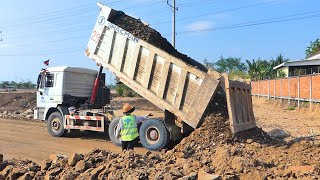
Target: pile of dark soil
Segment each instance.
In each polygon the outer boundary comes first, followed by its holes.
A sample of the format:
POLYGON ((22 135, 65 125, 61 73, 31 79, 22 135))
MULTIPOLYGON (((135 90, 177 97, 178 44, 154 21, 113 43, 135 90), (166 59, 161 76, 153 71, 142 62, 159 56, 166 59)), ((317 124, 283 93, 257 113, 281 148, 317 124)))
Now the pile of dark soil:
POLYGON ((188 64, 197 68, 202 71, 207 72, 207 68, 202 64, 191 58, 186 55, 179 52, 168 42, 166 38, 162 37, 160 33, 150 27, 139 20, 125 14, 124 12, 120 11, 115 11, 115 9, 112 13, 111 17, 109 19, 110 22, 118 26, 134 35, 135 37, 143 40, 157 47, 174 56, 179 59, 180 59, 188 64))

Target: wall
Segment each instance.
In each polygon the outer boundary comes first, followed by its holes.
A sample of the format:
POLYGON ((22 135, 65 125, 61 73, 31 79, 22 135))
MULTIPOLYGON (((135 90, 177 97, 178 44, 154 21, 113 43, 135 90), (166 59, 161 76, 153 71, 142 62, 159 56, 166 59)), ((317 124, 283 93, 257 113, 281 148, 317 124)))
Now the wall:
POLYGON ((264 96, 270 98, 277 98, 293 100, 298 100, 298 106, 300 105, 300 101, 320 102, 320 74, 314 74, 298 77, 290 77, 279 79, 266 80, 256 81, 251 82, 252 90, 252 95, 260 96, 264 96))

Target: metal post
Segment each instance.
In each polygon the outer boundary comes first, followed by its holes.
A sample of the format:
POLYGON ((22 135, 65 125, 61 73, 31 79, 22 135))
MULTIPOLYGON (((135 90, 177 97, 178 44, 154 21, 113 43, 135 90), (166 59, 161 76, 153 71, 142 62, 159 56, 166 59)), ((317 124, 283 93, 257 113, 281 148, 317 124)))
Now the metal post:
POLYGON ((281 105, 283 101, 282 92, 282 77, 280 80, 280 99, 281 105))
POLYGON ((276 79, 274 79, 274 102, 276 99, 276 79))
POLYGON ((309 82, 310 86, 310 103, 309 107, 311 110, 312 106, 312 75, 310 75, 310 84, 309 82))
POLYGON ((298 108, 300 108, 300 76, 298 76, 298 108))
POLYGON ((268 99, 270 99, 270 79, 268 77, 268 99))
POLYGON ((260 81, 258 81, 258 97, 260 97, 260 81))
POLYGON ((291 99, 290 93, 291 95, 290 90, 290 79, 292 78, 288 77, 288 106, 290 106, 290 97, 291 99))

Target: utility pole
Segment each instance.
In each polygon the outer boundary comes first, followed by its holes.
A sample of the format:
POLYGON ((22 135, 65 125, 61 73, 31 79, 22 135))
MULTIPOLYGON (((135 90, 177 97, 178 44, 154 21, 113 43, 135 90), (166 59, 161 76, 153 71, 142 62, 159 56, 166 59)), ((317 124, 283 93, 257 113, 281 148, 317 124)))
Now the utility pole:
POLYGON ((176 11, 178 11, 178 7, 176 7, 176 1, 174 0, 172 0, 173 2, 172 6, 167 0, 167 4, 172 8, 172 15, 173 13, 172 18, 172 44, 174 48, 175 48, 176 28, 176 11))

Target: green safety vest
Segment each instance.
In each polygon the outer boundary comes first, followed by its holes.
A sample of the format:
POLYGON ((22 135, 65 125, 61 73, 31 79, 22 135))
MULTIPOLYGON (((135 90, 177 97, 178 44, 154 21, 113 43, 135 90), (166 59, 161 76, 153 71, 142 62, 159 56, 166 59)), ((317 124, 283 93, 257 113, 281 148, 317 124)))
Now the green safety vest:
POLYGON ((135 117, 132 115, 128 115, 130 116, 123 116, 121 120, 122 121, 121 134, 120 132, 122 141, 131 141, 135 139, 139 136, 138 131, 138 129, 135 121, 135 117))

